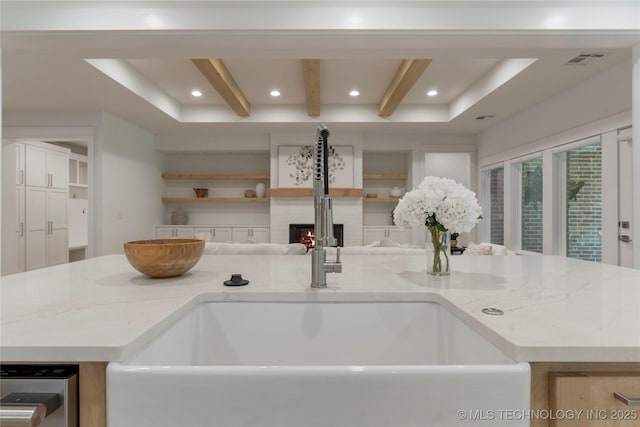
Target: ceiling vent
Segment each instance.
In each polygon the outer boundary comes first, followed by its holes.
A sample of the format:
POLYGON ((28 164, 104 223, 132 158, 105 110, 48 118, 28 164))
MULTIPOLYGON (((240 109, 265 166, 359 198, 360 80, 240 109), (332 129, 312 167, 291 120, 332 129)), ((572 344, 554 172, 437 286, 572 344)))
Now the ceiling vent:
POLYGON ((604 57, 606 55, 599 53, 583 53, 569 60, 565 65, 586 65, 596 60, 604 57))
POLYGON ((474 118, 477 120, 485 120, 490 119, 495 117, 495 115, 481 115, 474 118))

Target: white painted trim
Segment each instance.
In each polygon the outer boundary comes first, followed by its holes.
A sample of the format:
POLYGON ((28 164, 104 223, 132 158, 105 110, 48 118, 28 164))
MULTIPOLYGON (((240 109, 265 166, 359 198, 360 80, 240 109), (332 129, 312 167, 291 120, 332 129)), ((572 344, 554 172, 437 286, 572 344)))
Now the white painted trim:
POLYGON ((602 134, 601 140, 602 150, 602 196, 601 240, 602 262, 608 264, 615 265, 619 264, 618 224, 619 216, 618 152, 619 148, 617 131, 611 131, 606 133, 602 134))

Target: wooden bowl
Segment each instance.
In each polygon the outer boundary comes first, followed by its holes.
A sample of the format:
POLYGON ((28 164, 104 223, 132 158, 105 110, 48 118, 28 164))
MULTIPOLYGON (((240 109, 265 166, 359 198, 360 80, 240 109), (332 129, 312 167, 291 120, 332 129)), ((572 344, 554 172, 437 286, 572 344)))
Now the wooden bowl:
POLYGON ((156 239, 152 240, 146 240, 132 241, 124 243, 124 251, 128 261, 135 269, 142 273, 151 277, 172 277, 181 275, 191 269, 200 259, 204 250, 204 240, 198 239, 156 239))

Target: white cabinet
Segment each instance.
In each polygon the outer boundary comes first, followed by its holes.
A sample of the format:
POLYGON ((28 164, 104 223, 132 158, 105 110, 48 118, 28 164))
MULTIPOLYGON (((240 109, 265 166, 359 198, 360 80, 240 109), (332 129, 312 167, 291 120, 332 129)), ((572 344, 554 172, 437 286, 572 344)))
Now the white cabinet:
POLYGON ((25 269, 30 270, 68 262, 68 236, 67 213, 68 190, 27 186, 25 194, 25 205, 26 209, 25 222, 26 246, 25 269))
POLYGON ((69 152, 54 146, 51 148, 46 148, 40 145, 26 144, 25 148, 26 168, 26 185, 48 188, 68 189, 68 162, 69 152))
POLYGON ((2 251, 1 270, 2 276, 24 271, 25 241, 24 234, 25 220, 24 216, 25 168, 25 147, 23 143, 7 140, 2 140, 2 176, 0 180, 2 184, 2 200, 4 208, 2 215, 2 251))
POLYGON ((270 233, 268 227, 234 227, 233 230, 232 241, 237 242, 241 242, 250 241, 254 243, 270 243, 270 233))
POLYGON ((3 173, 3 181, 10 185, 16 184, 12 192, 8 187, 3 190, 3 199, 7 208, 3 217, 3 245, 2 274, 9 274, 68 262, 68 161, 69 149, 64 148, 41 142, 5 142, 3 144, 3 151, 7 156, 3 166, 7 166, 3 173))
POLYGON ((402 244, 411 242, 412 235, 411 234, 411 229, 394 226, 363 226, 363 235, 364 245, 368 245, 376 241, 379 241, 387 239, 392 240, 393 242, 402 244))
POLYGON ((195 232, 193 227, 156 227, 156 238, 162 239, 165 238, 194 238, 194 234, 195 232))
POLYGON ((208 231, 209 232, 208 241, 217 242, 228 242, 232 241, 232 236, 233 230, 229 227, 203 227, 197 229, 199 230, 198 234, 208 231))
POLYGON ((269 227, 245 227, 223 226, 219 227, 215 226, 156 226, 156 238, 201 238, 207 241, 214 242, 240 242, 251 241, 255 243, 269 243, 270 239, 270 234, 269 227))

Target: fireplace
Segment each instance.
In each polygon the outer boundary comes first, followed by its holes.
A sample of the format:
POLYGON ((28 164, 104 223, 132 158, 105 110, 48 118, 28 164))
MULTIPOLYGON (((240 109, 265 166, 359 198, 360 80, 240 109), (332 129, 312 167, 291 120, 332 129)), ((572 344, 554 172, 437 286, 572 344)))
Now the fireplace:
MULTIPOLYGON (((289 243, 303 243, 308 249, 314 247, 315 242, 314 229, 314 224, 289 224, 289 243)), ((337 238, 338 246, 343 246, 343 224, 333 224, 334 237, 337 238)))

